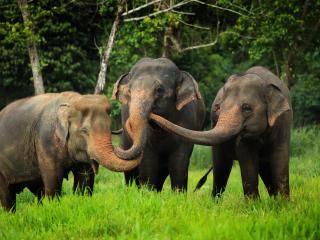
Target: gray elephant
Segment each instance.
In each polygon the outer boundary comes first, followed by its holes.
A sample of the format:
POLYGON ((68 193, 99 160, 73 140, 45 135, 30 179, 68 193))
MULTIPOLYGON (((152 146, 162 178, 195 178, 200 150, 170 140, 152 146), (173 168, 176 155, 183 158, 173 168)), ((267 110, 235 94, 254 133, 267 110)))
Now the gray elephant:
MULTIPOLYGON (((16 193, 20 192, 26 187, 39 196, 43 195, 50 197, 60 194, 63 178, 70 170, 77 174, 88 167, 80 164, 91 164, 95 161, 113 171, 127 171, 136 167, 139 163, 141 156, 131 161, 127 161, 119 158, 114 154, 111 139, 111 121, 108 115, 111 109, 108 101, 105 96, 91 95, 82 95, 72 92, 66 92, 58 94, 50 93, 19 100, 10 104, 0 112, 0 198, 2 206, 8 211, 15 209, 16 193)), ((76 175, 75 184, 91 184, 84 181, 76 175)))
POLYGON ((232 166, 232 161, 238 159, 240 167, 244 194, 248 197, 259 197, 258 186, 258 175, 260 175, 267 189, 270 196, 280 194, 289 198, 289 156, 290 138, 292 119, 292 107, 288 88, 285 85, 280 79, 267 69, 262 67, 252 67, 243 74, 231 76, 217 95, 212 106, 212 120, 214 128, 208 131, 201 132, 189 130, 174 124, 159 116, 151 114, 151 118, 155 121, 163 128, 182 137, 184 139, 198 144, 209 145, 213 145, 213 167, 214 171, 213 196, 220 195, 225 189, 232 166))
POLYGON ((116 150, 115 154, 124 159, 131 159, 143 152, 143 157, 138 168, 125 173, 125 179, 127 184, 131 184, 135 179, 136 185, 145 184, 156 191, 161 191, 165 180, 168 175, 170 176, 172 189, 179 190, 187 190, 188 171, 189 161, 193 148, 193 144, 182 141, 176 136, 167 133, 160 128, 155 124, 149 124, 149 114, 153 112, 169 119, 173 122, 190 129, 201 130, 203 125, 205 114, 203 101, 199 92, 197 83, 189 73, 179 70, 173 62, 166 58, 153 59, 149 58, 144 58, 135 64, 132 68, 129 73, 122 75, 115 84, 113 92, 113 99, 117 99, 121 101, 122 105, 121 115, 124 128, 122 135, 122 146, 128 150, 122 151, 116 150))

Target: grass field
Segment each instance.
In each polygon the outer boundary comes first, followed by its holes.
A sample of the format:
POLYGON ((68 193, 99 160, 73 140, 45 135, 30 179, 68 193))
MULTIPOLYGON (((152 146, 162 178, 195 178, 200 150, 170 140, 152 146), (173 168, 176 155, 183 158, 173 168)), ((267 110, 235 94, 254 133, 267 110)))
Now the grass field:
POLYGON ((320 239, 320 129, 315 127, 302 128, 293 131, 290 169, 291 200, 287 201, 280 199, 270 199, 263 185, 260 180, 260 187, 261 201, 246 202, 243 198, 239 167, 235 164, 230 177, 226 192, 218 202, 210 197, 212 185, 212 175, 207 182, 199 192, 193 194, 192 190, 201 176, 211 164, 209 148, 197 146, 193 154, 189 177, 189 190, 187 194, 181 194, 170 191, 168 179, 163 192, 157 193, 143 189, 137 190, 135 186, 129 187, 124 186, 123 175, 115 173, 102 169, 96 179, 93 198, 71 195, 72 178, 64 183, 63 190, 64 194, 60 200, 49 201, 44 200, 42 205, 38 205, 35 197, 26 190, 17 197, 17 212, 13 214, 8 214, 0 210, 0 239, 300 239, 320 239))

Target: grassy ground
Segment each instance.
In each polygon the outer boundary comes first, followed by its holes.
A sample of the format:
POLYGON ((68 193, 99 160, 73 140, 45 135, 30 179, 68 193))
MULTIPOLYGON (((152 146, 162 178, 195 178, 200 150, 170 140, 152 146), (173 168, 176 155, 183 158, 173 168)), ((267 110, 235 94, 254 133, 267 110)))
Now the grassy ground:
POLYGON ((236 163, 233 169, 226 192, 219 202, 214 201, 210 196, 212 185, 212 175, 207 182, 199 192, 193 194, 191 190, 210 164, 210 149, 197 146, 193 155, 189 179, 189 192, 185 194, 174 193, 170 190, 168 180, 163 193, 152 192, 145 189, 137 190, 135 186, 125 188, 122 174, 118 174, 102 169, 96 179, 95 186, 95 192, 92 198, 71 195, 72 180, 64 183, 63 196, 59 201, 44 201, 42 206, 38 205, 34 196, 26 190, 18 196, 16 213, 8 214, 0 210, 0 239, 150 239, 320 239, 320 128, 310 127, 293 131, 291 166, 290 170, 291 198, 290 202, 280 199, 270 199, 260 181, 261 201, 246 202, 243 198, 239 168, 236 163))

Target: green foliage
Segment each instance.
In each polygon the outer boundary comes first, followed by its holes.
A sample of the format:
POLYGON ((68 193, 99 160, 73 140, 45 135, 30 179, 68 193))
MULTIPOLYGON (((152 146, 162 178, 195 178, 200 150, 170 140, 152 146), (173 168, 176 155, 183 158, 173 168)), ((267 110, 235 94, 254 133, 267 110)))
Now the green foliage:
POLYGON ((313 30, 318 19, 320 1, 309 1, 309 2, 294 0, 296 1, 286 0, 284 1, 268 1, 252 3, 251 6, 246 6, 245 3, 240 4, 248 9, 251 8, 248 13, 238 18, 235 30, 244 35, 252 37, 251 41, 245 38, 240 38, 240 43, 246 45, 250 48, 248 50, 250 58, 259 59, 267 57, 272 58, 272 50, 276 51, 279 58, 287 57, 289 51, 297 51, 312 47, 311 46, 312 42, 308 42, 313 40, 309 33, 313 30), (306 44, 297 49, 298 45, 306 44))
POLYGON ((291 171, 296 174, 300 174, 302 176, 307 176, 312 177, 320 175, 320 163, 319 159, 320 151, 320 129, 318 125, 295 129, 292 134, 291 149, 291 161, 295 167, 291 171), (310 168, 311 164, 313 167, 310 168))
MULTIPOLYGON (((184 194, 172 192, 170 188, 170 181, 167 179, 163 192, 159 193, 153 192, 144 188, 138 189, 134 186, 130 187, 125 187, 123 174, 111 172, 101 168, 95 182, 95 191, 92 198, 72 195, 72 177, 64 183, 63 196, 58 200, 49 201, 45 199, 41 205, 36 203, 36 199, 27 189, 17 197, 17 212, 13 214, 8 214, 0 210, 0 239, 7 239, 172 239, 316 239, 320 238, 320 226, 319 217, 320 205, 319 198, 320 168, 319 161, 314 156, 319 154, 319 144, 309 144, 308 137, 319 140, 320 132, 318 128, 294 130, 294 139, 301 139, 300 144, 306 147, 307 151, 293 153, 291 160, 290 170, 291 200, 287 201, 280 198, 269 198, 261 180, 259 186, 261 201, 244 201, 241 183, 240 169, 237 165, 233 167, 226 191, 220 200, 216 201, 211 198, 212 182, 212 174, 200 191, 193 193, 193 189, 205 170, 191 170, 189 174, 189 192, 184 194)), ((202 155, 202 147, 198 146, 195 151, 202 155)))
POLYGON ((0 90, 0 94, 1 98, 0 103, 0 108, 13 99, 28 95, 33 92, 32 83, 30 80, 31 72, 31 68, 28 66, 29 60, 22 21, 21 13, 19 12, 19 8, 17 4, 11 4, 13 1, 2 1, 4 5, 8 5, 8 8, 1 9, 0 14, 0 90), (20 76, 21 79, 25 79, 25 81, 18 80, 17 76, 20 76), (11 92, 11 95, 7 94, 11 92))
POLYGON ((98 52, 93 48, 93 39, 97 30, 96 22, 97 18, 94 6, 81 4, 70 5, 66 2, 58 2, 48 0, 29 3, 29 11, 32 18, 32 27, 35 34, 30 36, 30 26, 24 29, 21 13, 16 2, 6 1, 3 2, 3 11, 0 12, 0 70, 0 90, 1 98, 0 108, 12 100, 26 96, 33 95, 32 77, 26 41, 27 37, 31 37, 37 42, 40 55, 41 64, 46 92, 53 92, 69 90, 79 91, 83 93, 88 93, 93 92, 96 77, 98 72, 99 66, 98 52), (82 14, 73 14, 78 11, 82 14))
MULTIPOLYGON (((294 79, 292 90, 296 126, 319 121, 319 57, 318 45, 320 40, 318 22, 320 11, 320 2, 315 0, 305 1, 257 1, 249 2, 240 0, 234 1, 218 0, 215 4, 232 11, 223 10, 193 2, 176 9, 180 12, 168 12, 145 18, 139 21, 122 22, 115 38, 115 43, 108 66, 106 94, 110 98, 114 82, 127 71, 142 57, 161 57, 164 49, 164 35, 170 30, 177 41, 181 49, 192 46, 217 41, 216 45, 191 51, 179 52, 176 45, 169 41, 171 58, 180 68, 191 73, 198 82, 209 114, 211 105, 217 91, 231 74, 244 71, 254 65, 262 65, 275 72, 278 67, 280 77, 285 79, 285 70, 290 59, 294 79)), ((26 42, 28 36, 37 41, 46 92, 73 90, 83 93, 92 93, 97 79, 101 57, 117 11, 117 0, 61 1, 32 1, 28 3, 32 24, 25 29, 17 2, 3 0, 0 5, 0 108, 12 100, 33 94, 32 76, 26 42), (29 30, 32 27, 34 33, 32 37, 29 30)), ((163 6, 159 3, 131 14, 125 18, 144 16, 160 10, 163 6)), ((146 3, 144 0, 127 1, 126 11, 146 3)), ((119 119, 120 104, 113 102, 112 118, 119 119)), ((209 126, 210 122, 208 118, 205 125, 209 126)))
POLYGON ((316 49, 315 51, 307 53, 305 57, 303 62, 299 68, 299 72, 297 75, 297 81, 291 90, 294 110, 294 119, 297 126, 302 125, 307 123, 319 121, 320 117, 320 53, 320 49, 316 49))

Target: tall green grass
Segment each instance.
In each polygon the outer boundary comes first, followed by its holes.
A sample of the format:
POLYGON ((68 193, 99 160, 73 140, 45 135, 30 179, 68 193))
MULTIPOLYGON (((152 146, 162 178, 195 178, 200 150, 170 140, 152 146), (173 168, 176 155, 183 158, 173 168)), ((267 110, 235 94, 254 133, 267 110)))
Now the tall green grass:
POLYGON ((59 200, 50 201, 44 200, 40 206, 33 195, 26 190, 17 197, 17 213, 9 214, 0 210, 0 239, 320 239, 320 177, 319 152, 320 130, 318 126, 293 130, 290 172, 291 200, 287 201, 280 198, 269 198, 263 185, 260 180, 261 201, 245 201, 243 197, 239 167, 235 165, 232 171, 226 192, 220 200, 215 200, 210 197, 212 185, 212 175, 201 190, 195 193, 191 191, 207 167, 211 165, 210 149, 196 146, 192 159, 192 165, 189 176, 189 190, 187 194, 181 194, 171 191, 169 181, 167 181, 163 192, 157 193, 143 188, 139 190, 134 186, 125 188, 123 175, 102 169, 96 179, 93 197, 74 196, 71 192, 72 180, 64 182, 63 195, 59 200))
MULTIPOLYGON (((320 158, 320 127, 315 125, 311 125, 306 127, 294 129, 291 136, 291 164, 300 164, 310 167, 310 165, 306 165, 305 162, 307 160, 300 161, 299 158, 307 156, 309 157, 307 158, 313 162, 311 163, 318 166, 312 169, 319 172, 313 172, 307 169, 306 173, 311 174, 315 174, 319 175, 320 165, 320 161, 315 160, 320 158)), ((211 147, 205 146, 195 145, 194 150, 191 157, 191 161, 190 165, 191 169, 198 169, 209 168, 212 164, 211 147)), ((303 166, 301 166, 297 169, 300 171, 303 166)))

